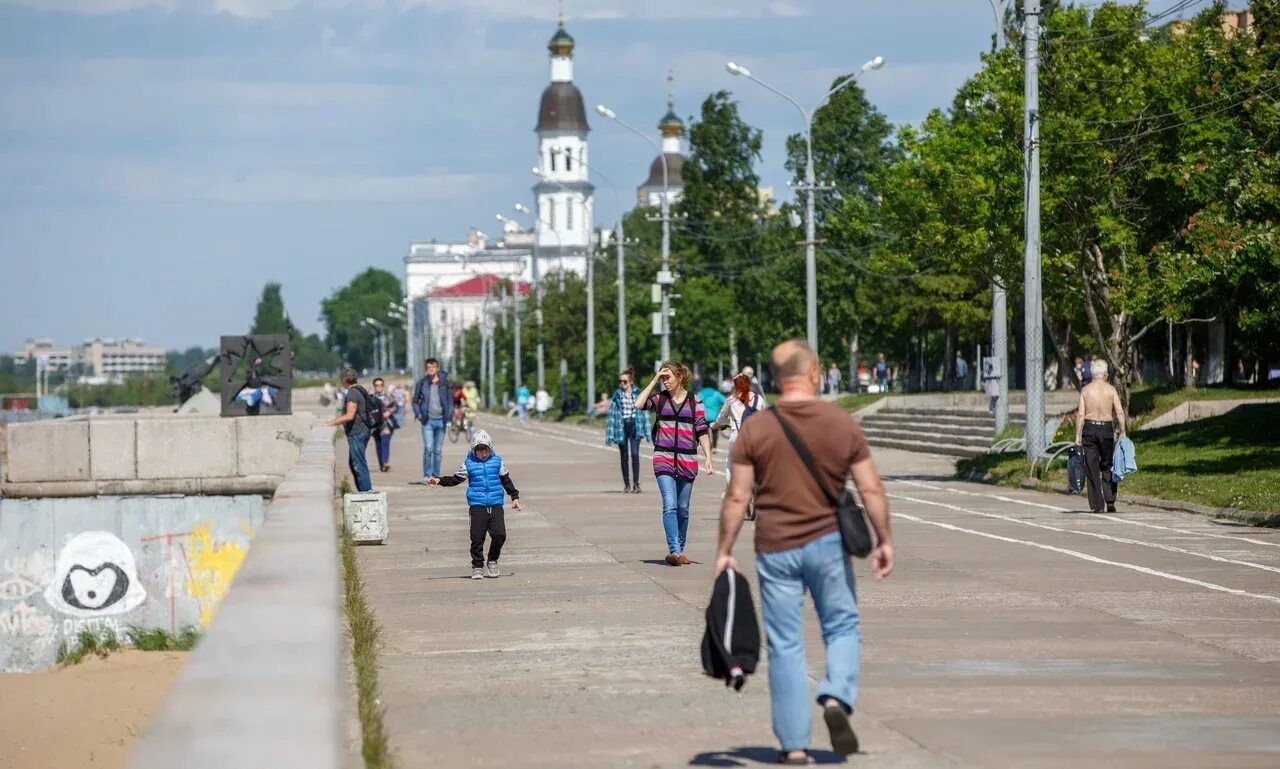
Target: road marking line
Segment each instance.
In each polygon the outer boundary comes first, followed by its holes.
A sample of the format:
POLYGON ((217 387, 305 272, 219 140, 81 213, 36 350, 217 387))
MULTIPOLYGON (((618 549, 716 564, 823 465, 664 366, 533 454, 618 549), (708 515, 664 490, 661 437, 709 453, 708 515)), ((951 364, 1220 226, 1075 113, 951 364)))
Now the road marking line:
MULTIPOLYGON (((611 452, 615 452, 615 447, 586 442, 552 432, 547 432, 531 430, 525 427, 515 426, 508 426, 504 428, 527 435, 542 438, 551 438, 575 445, 611 452)), ((643 451, 639 453, 643 458, 652 459, 653 455, 651 451, 643 451)), ((715 475, 724 476, 724 470, 716 470, 715 475)), ((704 474, 700 468, 698 473, 699 477, 704 474)))
MULTIPOLYGON (((1027 540, 1023 540, 925 519, 897 511, 894 516, 902 519, 1004 542, 1023 545, 1058 553, 1090 562, 1117 567, 1229 594, 1258 599, 1280 605, 1280 597, 1249 592, 1124 562, 1108 560, 1082 552, 1027 540)), ((926 504, 939 504, 898 495, 891 494, 890 497, 926 504)))
MULTIPOLYGON (((1098 518, 1141 527, 1175 532, 1180 534, 1238 541, 1273 547, 1280 547, 1280 542, 1269 541, 1240 536, 1195 531, 1145 522, 1104 514, 1091 514, 1090 518, 1098 518)), ((906 479, 891 479, 897 482, 934 490, 948 491, 965 495, 992 499, 1043 508, 1059 512, 1072 512, 1071 509, 1027 500, 971 491, 950 487, 937 486, 906 479)))
POLYGON ((1052 531, 1096 538, 1123 544, 1149 547, 1207 559, 1218 562, 1260 569, 1280 574, 1280 568, 1252 562, 1233 559, 1158 543, 1113 536, 1097 532, 1085 531, 1062 528, 995 513, 975 510, 937 503, 952 510, 1052 531))

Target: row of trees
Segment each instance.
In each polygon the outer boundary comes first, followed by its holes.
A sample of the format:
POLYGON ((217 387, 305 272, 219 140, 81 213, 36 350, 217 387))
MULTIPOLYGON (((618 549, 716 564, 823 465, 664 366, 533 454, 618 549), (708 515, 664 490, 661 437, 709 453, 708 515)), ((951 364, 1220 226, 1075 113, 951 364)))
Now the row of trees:
MULTIPOLYGON (((1087 352, 1108 361, 1125 391, 1137 377, 1141 346, 1160 335, 1181 352, 1168 377, 1179 381, 1191 364, 1192 322, 1212 318, 1225 322, 1239 357, 1264 363, 1280 360, 1280 110, 1280 0, 1255 0, 1250 29, 1226 29, 1220 4, 1169 27, 1139 4, 1076 8, 1047 3, 1041 56, 1042 236, 1046 351, 1070 384, 1072 357, 1087 352)), ((961 86, 949 108, 935 110, 919 125, 894 129, 855 84, 842 90, 814 117, 813 144, 817 178, 834 186, 818 204, 820 343, 824 357, 845 366, 883 350, 922 383, 957 351, 989 342, 991 285, 998 281, 1009 291, 1014 368, 1021 362, 1023 183, 1023 62, 1016 28, 1009 47, 983 56, 981 70, 961 86)), ((674 353, 707 369, 729 357, 731 335, 743 362, 763 358, 778 339, 804 334, 804 238, 790 203, 773 212, 758 196, 761 132, 744 122, 729 92, 711 93, 690 125, 690 156, 671 241, 679 296, 672 324, 674 353)), ((657 339, 650 334, 648 289, 658 264, 659 230, 651 209, 627 214, 628 329, 631 361, 643 370, 657 357, 657 339)), ((569 360, 571 392, 583 392, 585 283, 570 276, 563 292, 546 289, 544 337, 552 386, 560 356, 569 360)), ((616 356, 613 259, 602 254, 596 270, 597 380, 611 383, 616 356)), ((532 377, 535 325, 526 305, 523 371, 532 377)), ((475 330, 466 339, 466 376, 479 377, 479 338, 475 330)), ((804 143, 798 134, 788 139, 788 169, 802 176, 804 143)), ((511 326, 497 333, 498 350, 511 350, 511 326)))

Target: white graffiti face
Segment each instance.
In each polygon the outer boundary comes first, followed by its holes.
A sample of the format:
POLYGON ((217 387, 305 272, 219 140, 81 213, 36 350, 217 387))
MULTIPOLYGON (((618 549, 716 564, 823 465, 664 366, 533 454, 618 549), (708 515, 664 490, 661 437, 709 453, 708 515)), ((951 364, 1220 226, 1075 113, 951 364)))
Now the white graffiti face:
POLYGON ((123 542, 110 532, 91 531, 78 534, 61 550, 56 563, 54 577, 45 590, 45 598, 51 607, 63 613, 84 618, 127 613, 138 607, 146 599, 146 593, 139 581, 133 554, 123 542))

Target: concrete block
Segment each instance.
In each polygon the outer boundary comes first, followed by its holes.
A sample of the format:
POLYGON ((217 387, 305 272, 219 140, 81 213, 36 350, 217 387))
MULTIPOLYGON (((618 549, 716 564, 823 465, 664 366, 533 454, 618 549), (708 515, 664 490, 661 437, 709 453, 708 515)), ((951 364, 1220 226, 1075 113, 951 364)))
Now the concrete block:
POLYGON ((91 477, 96 480, 125 480, 137 478, 136 432, 134 420, 89 420, 89 435, 91 470, 91 477))
POLYGON ((90 479, 90 459, 89 426, 88 422, 70 422, 58 420, 44 420, 36 422, 12 424, 7 429, 7 465, 4 472, 8 481, 14 483, 45 481, 86 481, 90 479))
POLYGON ((233 420, 204 417, 143 420, 137 421, 137 474, 139 479, 207 478, 231 477, 236 475, 236 427, 233 420))
POLYGON ((285 475, 297 460, 302 446, 316 420, 310 415, 276 416, 263 415, 254 417, 237 417, 230 420, 236 424, 238 474, 242 476, 261 475, 285 475))
POLYGON ((343 500, 344 526, 355 543, 383 544, 388 536, 386 492, 378 492, 358 492, 345 494, 343 500))

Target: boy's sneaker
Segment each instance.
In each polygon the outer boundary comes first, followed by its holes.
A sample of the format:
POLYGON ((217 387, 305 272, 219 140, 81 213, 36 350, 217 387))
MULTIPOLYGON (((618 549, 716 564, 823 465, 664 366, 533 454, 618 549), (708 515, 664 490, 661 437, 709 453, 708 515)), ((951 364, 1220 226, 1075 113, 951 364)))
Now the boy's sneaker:
POLYGON ((484 576, 491 578, 498 578, 501 574, 498 563, 494 561, 489 561, 487 565, 487 569, 484 576))
POLYGON ((472 570, 471 579, 476 580, 483 579, 485 575, 485 570, 480 567, 474 567, 472 570))

